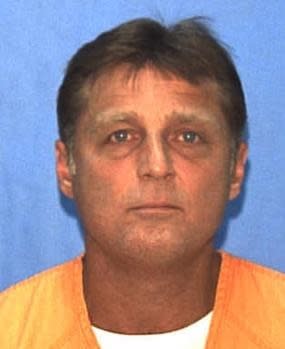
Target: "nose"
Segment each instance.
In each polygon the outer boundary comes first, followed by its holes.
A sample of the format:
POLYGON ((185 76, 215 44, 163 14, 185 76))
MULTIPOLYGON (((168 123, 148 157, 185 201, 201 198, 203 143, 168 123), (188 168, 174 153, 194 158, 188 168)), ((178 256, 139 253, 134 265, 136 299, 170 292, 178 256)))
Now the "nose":
POLYGON ((162 141, 159 137, 148 138, 150 139, 146 139, 142 145, 138 155, 138 165, 137 170, 139 178, 150 179, 167 179, 174 176, 174 170, 172 161, 169 150, 166 143, 162 141))

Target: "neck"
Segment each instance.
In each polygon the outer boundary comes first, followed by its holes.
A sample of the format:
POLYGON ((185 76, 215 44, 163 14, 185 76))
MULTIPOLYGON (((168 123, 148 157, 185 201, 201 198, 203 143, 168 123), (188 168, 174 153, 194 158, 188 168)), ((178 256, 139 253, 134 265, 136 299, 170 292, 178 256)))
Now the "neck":
POLYGON ((91 323, 98 327, 115 332, 130 334, 160 333, 167 332, 187 326, 201 318, 213 309, 214 301, 220 266, 220 256, 210 245, 204 249, 181 268, 166 270, 147 271, 144 269, 124 267, 120 264, 110 260, 91 245, 86 245, 86 254, 83 261, 83 275, 84 295, 91 323))

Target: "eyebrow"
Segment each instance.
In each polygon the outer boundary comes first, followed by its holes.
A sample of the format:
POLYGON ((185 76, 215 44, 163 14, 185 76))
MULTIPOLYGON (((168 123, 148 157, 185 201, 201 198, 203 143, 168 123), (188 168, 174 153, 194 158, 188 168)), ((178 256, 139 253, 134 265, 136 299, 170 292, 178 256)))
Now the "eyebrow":
POLYGON ((106 112, 100 112, 95 114, 96 123, 97 122, 102 122, 100 121, 107 122, 116 122, 123 121, 136 118, 138 117, 138 114, 137 113, 133 111, 123 112, 117 111, 119 112, 113 111, 108 111, 106 112))
MULTIPOLYGON (((103 123, 116 122, 137 120, 138 116, 138 115, 135 111, 121 112, 112 112, 109 111, 105 112, 100 112, 95 114, 94 118, 96 123, 103 122, 103 123)), ((198 116, 194 113, 193 112, 189 113, 187 113, 174 111, 172 112, 166 116, 167 119, 171 119, 175 118, 177 121, 182 123, 186 122, 190 122, 202 120, 209 120, 210 122, 211 118, 198 116)))
POLYGON ((211 119, 207 117, 196 116, 198 115, 194 113, 184 113, 173 111, 175 112, 173 112, 166 117, 169 118, 169 121, 173 121, 179 123, 190 123, 198 121, 203 121, 201 122, 207 121, 211 121, 211 119), (175 120, 172 120, 173 119, 175 120))
MULTIPOLYGON (((114 125, 121 122, 139 124, 138 120, 139 116, 135 111, 122 112, 118 111, 119 112, 113 111, 102 111, 104 112, 99 112, 94 115, 91 127, 88 127, 89 131, 94 132, 98 132, 99 129, 110 126, 114 125)), ((185 124, 189 123, 198 122, 202 124, 208 124, 210 123, 219 126, 216 122, 209 117, 205 116, 198 115, 192 112, 186 113, 188 112, 182 112, 172 111, 170 114, 166 115, 166 127, 170 127, 173 123, 177 125, 181 124, 185 124)))
POLYGON ((103 127, 107 127, 121 122, 132 123, 138 123, 138 115, 135 111, 125 112, 107 111, 105 112, 101 112, 95 113, 95 114, 92 118, 92 122, 91 129, 89 126, 88 129, 92 131, 90 132, 99 131, 97 130, 103 127))
POLYGON ((218 119, 217 119, 213 117, 208 113, 189 111, 189 114, 187 111, 183 112, 179 112, 173 111, 172 113, 167 116, 166 127, 170 128, 174 126, 193 124, 198 125, 202 127, 206 127, 207 125, 212 128, 218 129, 223 128, 223 123, 221 120, 219 123, 218 119))

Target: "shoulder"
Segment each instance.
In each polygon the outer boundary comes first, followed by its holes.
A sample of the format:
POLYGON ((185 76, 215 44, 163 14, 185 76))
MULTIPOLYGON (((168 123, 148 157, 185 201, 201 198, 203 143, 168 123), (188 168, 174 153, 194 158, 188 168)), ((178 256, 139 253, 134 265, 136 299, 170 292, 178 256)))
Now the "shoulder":
POLYGON ((242 258, 233 255, 225 252, 221 252, 223 261, 222 265, 225 272, 229 272, 233 275, 232 279, 233 283, 236 278, 239 282, 243 281, 251 284, 253 281, 255 285, 269 287, 271 288, 277 285, 282 288, 285 287, 285 273, 263 266, 242 258), (271 284, 274 279, 274 285, 271 284))
POLYGON ((15 348, 19 347, 19 343, 24 344, 30 348, 46 347, 48 337, 51 341, 55 341, 65 333, 71 325, 77 323, 75 319, 76 315, 74 309, 78 308, 76 301, 76 289, 81 271, 81 258, 78 258, 44 271, 12 286, 0 293, 0 328, 1 348, 15 348), (52 326, 56 322, 58 326, 52 326))
POLYGON ((68 261, 45 270, 34 275, 11 286, 0 293, 0 301, 4 301, 6 299, 16 297, 20 295, 28 294, 41 286, 46 285, 57 284, 57 281, 60 281, 64 278, 70 276, 70 273, 72 273, 81 266, 81 256, 68 261))
POLYGON ((222 252, 222 265, 220 277, 220 292, 222 301, 220 304, 223 309, 223 317, 230 327, 235 327, 241 333, 246 334, 254 342, 268 344, 262 347, 276 348, 280 346, 274 346, 273 343, 281 342, 285 340, 284 328, 285 324, 285 274, 232 255, 222 252))
POLYGON ((222 252, 222 258, 221 281, 228 290, 230 290, 231 300, 245 305, 250 302, 253 309, 255 304, 256 306, 255 310, 262 307, 262 306, 273 309, 282 305, 285 310, 285 274, 280 272, 244 259, 222 252))

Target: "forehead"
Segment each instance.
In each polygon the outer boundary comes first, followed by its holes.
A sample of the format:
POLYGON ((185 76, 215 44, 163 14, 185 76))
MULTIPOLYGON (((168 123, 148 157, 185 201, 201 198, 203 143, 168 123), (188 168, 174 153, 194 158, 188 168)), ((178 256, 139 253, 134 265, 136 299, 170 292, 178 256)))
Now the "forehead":
POLYGON ((97 122, 104 121, 117 115, 129 113, 145 119, 158 121, 162 122, 171 117, 191 114, 197 118, 204 119, 217 123, 222 127, 226 127, 225 117, 222 112, 220 98, 219 88, 215 83, 210 81, 194 85, 185 80, 177 77, 170 73, 163 73, 157 70, 149 68, 142 69, 135 73, 130 73, 130 69, 120 68, 108 73, 103 74, 94 84, 89 86, 88 91, 88 113, 92 120, 95 117, 97 122))

